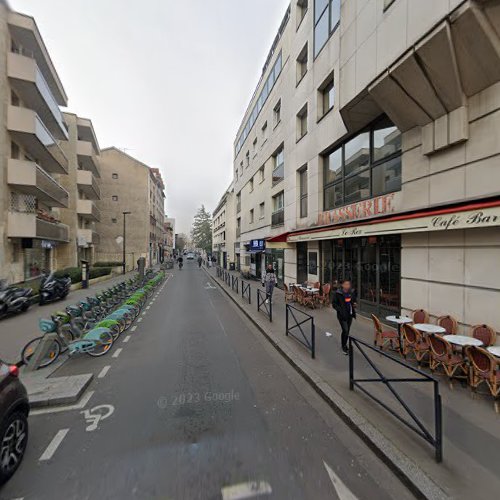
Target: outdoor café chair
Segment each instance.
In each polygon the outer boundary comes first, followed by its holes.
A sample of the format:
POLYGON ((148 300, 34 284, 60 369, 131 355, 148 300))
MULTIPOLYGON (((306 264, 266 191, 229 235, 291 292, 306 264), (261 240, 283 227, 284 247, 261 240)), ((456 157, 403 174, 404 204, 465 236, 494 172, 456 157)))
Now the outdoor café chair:
POLYGON ((417 309, 412 312, 412 316, 414 324, 428 323, 429 321, 429 315, 425 310, 421 309, 417 309))
POLYGON ((487 347, 495 344, 496 340, 496 334, 494 329, 487 325, 483 324, 481 325, 477 325, 472 327, 472 337, 482 341, 484 346, 487 347))
POLYGON ((460 371, 461 376, 467 377, 467 367, 466 362, 462 355, 455 353, 451 344, 447 340, 436 334, 430 334, 427 336, 430 346, 430 368, 433 372, 441 366, 446 374, 450 379, 455 376, 460 376, 456 373, 460 371))
POLYGON ((328 306, 330 302, 330 295, 331 285, 329 284, 324 284, 321 289, 321 292, 315 296, 317 303, 323 306, 328 306))
POLYGON ((374 345, 382 350, 389 343, 392 349, 399 347, 399 341, 398 332, 391 330, 384 330, 381 323, 379 319, 376 315, 372 314, 371 317, 374 324, 375 337, 374 338, 374 345))
POLYGON ((437 321, 438 326, 440 326, 446 330, 446 334, 450 335, 454 335, 457 333, 458 327, 458 323, 456 319, 449 315, 446 315, 439 317, 437 321))
POLYGON ((303 290, 300 287, 298 291, 301 299, 300 303, 302 304, 300 305, 306 306, 311 308, 315 308, 314 300, 313 296, 308 294, 303 290))
POLYGON ((404 337, 403 356, 406 358, 412 352, 419 365, 419 367, 425 357, 430 355, 430 346, 426 337, 414 327, 409 324, 403 324, 403 339, 404 337))
POLYGON ((285 303, 293 302, 294 300, 294 295, 295 295, 293 291, 290 291, 289 287, 285 284, 284 283, 285 299, 285 303))
POLYGON ((500 370, 498 364, 498 360, 486 350, 480 347, 468 346, 465 350, 471 366, 470 381, 471 388, 475 391, 481 383, 486 383, 491 393, 495 398, 499 396, 500 392, 500 370))

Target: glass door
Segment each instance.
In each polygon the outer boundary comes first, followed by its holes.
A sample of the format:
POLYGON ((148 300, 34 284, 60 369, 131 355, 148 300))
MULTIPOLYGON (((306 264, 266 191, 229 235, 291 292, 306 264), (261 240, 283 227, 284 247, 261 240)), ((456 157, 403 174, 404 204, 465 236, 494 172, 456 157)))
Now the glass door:
POLYGON ((359 295, 360 309, 366 313, 377 313, 378 297, 378 275, 377 271, 378 265, 377 237, 361 238, 360 260, 361 266, 359 295))
POLYGON ((297 283, 306 283, 308 274, 307 261, 307 243, 297 243, 297 283))

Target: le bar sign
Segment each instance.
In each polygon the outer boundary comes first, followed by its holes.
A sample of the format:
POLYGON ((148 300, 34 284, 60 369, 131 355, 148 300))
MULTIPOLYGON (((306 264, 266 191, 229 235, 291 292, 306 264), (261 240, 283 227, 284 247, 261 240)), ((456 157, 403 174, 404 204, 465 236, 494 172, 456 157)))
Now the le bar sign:
POLYGON ((345 223, 351 221, 371 218, 392 213, 398 209, 397 205, 399 200, 398 193, 391 193, 335 209, 319 213, 317 225, 322 226, 345 223))
POLYGON ((458 212, 435 216, 427 216, 376 223, 369 223, 358 226, 334 229, 317 230, 313 232, 293 235, 288 236, 288 242, 293 242, 354 237, 366 237, 389 234, 399 234, 432 231, 447 231, 457 229, 462 229, 488 227, 500 226, 500 206, 495 206, 482 209, 458 212))

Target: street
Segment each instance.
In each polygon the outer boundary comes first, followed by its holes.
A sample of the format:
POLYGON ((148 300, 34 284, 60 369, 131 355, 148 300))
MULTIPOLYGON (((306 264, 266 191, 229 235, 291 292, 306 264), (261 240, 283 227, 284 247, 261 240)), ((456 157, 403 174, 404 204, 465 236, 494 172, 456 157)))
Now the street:
POLYGON ((174 270, 170 278, 158 290, 131 331, 125 332, 107 356, 97 359, 83 357, 68 361, 55 376, 94 372, 95 378, 88 391, 74 408, 50 408, 34 411, 30 418, 30 439, 25 459, 15 476, 0 492, 1 499, 124 499, 128 498, 209 499, 265 498, 288 499, 360 499, 413 498, 402 484, 358 439, 306 383, 244 318, 195 263, 187 261, 183 270, 174 270))

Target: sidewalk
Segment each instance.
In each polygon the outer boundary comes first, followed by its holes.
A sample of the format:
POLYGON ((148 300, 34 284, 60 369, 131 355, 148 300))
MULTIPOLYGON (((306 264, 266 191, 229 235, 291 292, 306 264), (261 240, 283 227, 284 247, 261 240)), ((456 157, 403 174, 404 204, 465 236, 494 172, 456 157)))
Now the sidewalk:
MULTIPOLYGON (((314 316, 316 328, 316 359, 311 359, 309 352, 293 338, 285 336, 285 312, 284 293, 276 288, 274 295, 272 324, 263 312, 257 312, 257 288, 261 288, 259 282, 251 281, 252 304, 238 294, 216 277, 215 267, 205 270, 212 278, 268 338, 291 364, 308 380, 322 396, 402 479, 423 496, 433 498, 479 499, 497 497, 500 490, 500 404, 495 404, 490 397, 474 395, 457 381, 450 384, 444 376, 438 374, 443 408, 443 463, 435 463, 432 447, 359 390, 349 391, 348 358, 341 353, 339 326, 330 307, 311 311, 293 303, 296 308, 314 316)), ((399 393, 428 428, 433 430, 432 384, 404 383, 398 385, 399 393)), ((373 353, 370 357, 387 377, 410 377, 412 373, 386 358, 373 353)), ((360 317, 353 325, 351 335, 373 344, 373 328, 370 320, 360 317)), ((371 384, 369 389, 399 414, 404 415, 402 407, 398 407, 383 384, 371 384)), ((357 352, 355 358, 355 378, 375 378, 376 374, 357 352)))
POLYGON ((0 359, 10 362, 17 362, 20 358, 24 345, 32 339, 40 335, 38 324, 39 318, 48 318, 52 312, 59 310, 63 310, 68 305, 76 303, 81 300, 126 279, 128 279, 136 273, 131 271, 125 275, 119 275, 91 286, 87 289, 82 289, 71 291, 66 300, 52 303, 42 306, 34 303, 27 312, 5 318, 0 321, 0 359))

